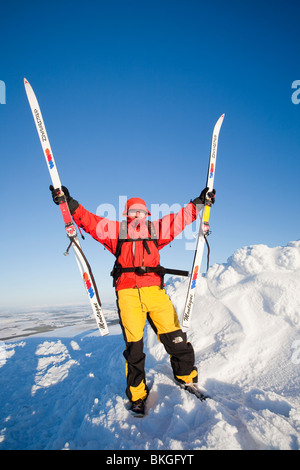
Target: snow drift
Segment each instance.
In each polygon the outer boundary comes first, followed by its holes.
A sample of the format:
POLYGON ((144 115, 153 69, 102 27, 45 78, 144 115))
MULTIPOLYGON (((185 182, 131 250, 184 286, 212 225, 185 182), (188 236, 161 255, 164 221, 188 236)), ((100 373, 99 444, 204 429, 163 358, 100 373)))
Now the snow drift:
MULTIPOLYGON (((129 414, 125 390, 123 350, 124 346, 120 329, 116 322, 116 313, 108 309, 106 313, 110 324, 111 336, 101 338, 91 319, 81 315, 88 309, 68 308, 60 318, 55 312, 26 312, 9 318, 3 311, 0 317, 0 399, 0 449, 80 449, 131 450, 264 449, 300 449, 300 401, 299 397, 300 341, 300 240, 283 247, 251 246, 238 249, 225 264, 213 265, 199 283, 191 325, 188 336, 194 346, 201 384, 213 398, 203 403, 174 385, 168 356, 148 325, 145 332, 146 367, 148 384, 151 389, 147 404, 147 416, 143 419, 136 419, 129 414)), ((167 286, 167 290, 180 316, 183 310, 188 281, 172 277, 167 286)))

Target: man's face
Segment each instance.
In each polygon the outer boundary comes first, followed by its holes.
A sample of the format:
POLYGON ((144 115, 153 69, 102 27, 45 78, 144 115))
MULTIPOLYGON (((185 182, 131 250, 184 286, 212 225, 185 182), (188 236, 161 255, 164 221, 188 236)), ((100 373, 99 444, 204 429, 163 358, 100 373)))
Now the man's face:
POLYGON ((128 217, 133 220, 136 219, 141 220, 146 218, 148 213, 143 210, 139 209, 130 209, 128 212, 128 217))

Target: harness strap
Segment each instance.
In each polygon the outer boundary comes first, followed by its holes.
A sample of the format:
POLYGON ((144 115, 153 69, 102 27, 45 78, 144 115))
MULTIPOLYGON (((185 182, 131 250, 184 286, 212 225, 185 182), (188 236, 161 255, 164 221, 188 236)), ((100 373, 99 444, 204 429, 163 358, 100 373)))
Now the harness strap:
POLYGON ((161 278, 161 288, 163 288, 164 282, 164 274, 172 274, 182 276, 189 276, 189 272, 187 271, 165 268, 159 265, 154 267, 150 266, 127 267, 123 267, 118 263, 118 259, 120 255, 123 243, 127 242, 131 242, 138 241, 142 242, 144 247, 148 254, 150 254, 150 249, 147 241, 153 241, 158 249, 158 245, 157 236, 153 222, 148 221, 148 230, 151 237, 145 238, 139 238, 135 239, 131 238, 127 238, 127 221, 122 221, 120 225, 119 237, 115 254, 116 260, 111 275, 114 279, 113 284, 114 288, 116 285, 116 280, 120 277, 122 273, 129 273, 131 272, 137 275, 143 275, 149 273, 154 273, 158 274, 161 278))
POLYGON ((133 272, 138 275, 141 275, 149 273, 156 273, 160 275, 171 274, 173 274, 183 276, 189 276, 189 271, 173 269, 165 268, 159 265, 155 267, 140 266, 136 267, 124 267, 120 266, 119 268, 117 265, 116 270, 121 272, 122 273, 133 272))
POLYGON ((161 288, 163 288, 164 280, 164 274, 171 274, 180 276, 184 276, 188 277, 190 272, 183 270, 179 270, 175 269, 165 268, 159 265, 154 267, 149 266, 127 267, 123 267, 116 263, 110 275, 114 278, 114 288, 116 284, 116 281, 122 273, 129 273, 131 272, 137 275, 142 275, 150 273, 154 273, 158 274, 161 278, 161 288))
POLYGON ((147 241, 153 241, 155 244, 157 248, 158 246, 157 236, 154 224, 150 221, 148 221, 148 231, 150 235, 150 237, 144 238, 127 238, 127 221, 123 220, 120 224, 119 236, 116 250, 115 255, 116 259, 118 259, 120 255, 123 243, 129 242, 142 241, 145 248, 148 254, 150 254, 150 250, 147 241))

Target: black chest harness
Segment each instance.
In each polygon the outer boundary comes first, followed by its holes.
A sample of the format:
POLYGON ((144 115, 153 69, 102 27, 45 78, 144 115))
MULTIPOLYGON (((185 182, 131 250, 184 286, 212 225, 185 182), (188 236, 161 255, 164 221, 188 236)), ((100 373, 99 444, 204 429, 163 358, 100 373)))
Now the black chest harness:
POLYGON ((115 254, 116 259, 111 275, 113 278, 113 285, 115 288, 117 279, 121 276, 122 273, 128 273, 132 272, 140 276, 150 273, 154 273, 158 274, 161 278, 161 289, 164 285, 164 274, 172 274, 182 276, 188 276, 189 272, 187 271, 165 268, 160 265, 154 266, 143 266, 123 267, 118 261, 122 249, 123 243, 130 242, 134 242, 138 241, 143 243, 143 247, 148 254, 152 253, 151 252, 148 242, 153 242, 158 250, 158 245, 157 236, 153 222, 148 221, 148 231, 151 237, 143 238, 127 238, 127 221, 123 220, 120 225, 119 237, 115 254))

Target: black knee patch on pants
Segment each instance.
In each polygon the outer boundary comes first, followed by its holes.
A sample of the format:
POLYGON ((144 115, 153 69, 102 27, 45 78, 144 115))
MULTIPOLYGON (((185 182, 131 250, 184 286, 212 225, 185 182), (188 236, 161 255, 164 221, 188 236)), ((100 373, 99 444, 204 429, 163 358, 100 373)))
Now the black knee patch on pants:
MULTIPOLYGON (((145 384, 145 373, 144 369, 146 356, 143 351, 143 339, 139 340, 141 341, 127 343, 127 346, 123 354, 126 360, 127 364, 127 385, 126 394, 131 401, 131 396, 130 387, 137 387, 143 380, 145 384)), ((146 389, 148 391, 147 386, 146 389)))
POLYGON ((160 335, 160 340, 164 346, 166 350, 171 357, 170 359, 173 372, 174 376, 180 376, 189 375, 193 370, 197 370, 194 366, 195 357, 193 348, 191 343, 187 342, 187 338, 185 333, 180 330, 177 330, 172 332, 163 334, 160 335))

